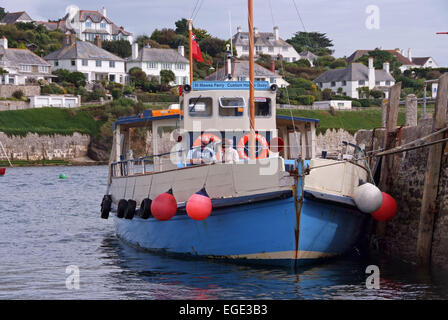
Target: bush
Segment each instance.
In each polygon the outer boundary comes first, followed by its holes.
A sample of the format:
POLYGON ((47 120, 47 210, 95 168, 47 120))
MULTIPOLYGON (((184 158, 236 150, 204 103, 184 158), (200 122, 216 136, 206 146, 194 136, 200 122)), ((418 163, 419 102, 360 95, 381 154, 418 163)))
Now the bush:
POLYGON ((24 94, 22 90, 17 90, 13 92, 12 96, 17 99, 20 100, 24 97, 24 94))
POLYGON ((133 90, 134 89, 130 86, 126 85, 125 87, 124 85, 123 94, 129 95, 130 94, 132 94, 133 90))
POLYGON ((301 95, 296 98, 297 102, 301 105, 312 105, 314 102, 314 96, 310 95, 301 95))
POLYGON ((151 102, 178 102, 179 98, 178 96, 170 93, 141 93, 136 96, 138 96, 138 100, 144 103, 151 102))
POLYGON ((353 100, 352 101, 352 107, 362 107, 362 105, 359 101, 353 100))
POLYGON ((119 88, 116 88, 112 89, 111 93, 114 100, 116 100, 122 97, 122 90, 119 88))

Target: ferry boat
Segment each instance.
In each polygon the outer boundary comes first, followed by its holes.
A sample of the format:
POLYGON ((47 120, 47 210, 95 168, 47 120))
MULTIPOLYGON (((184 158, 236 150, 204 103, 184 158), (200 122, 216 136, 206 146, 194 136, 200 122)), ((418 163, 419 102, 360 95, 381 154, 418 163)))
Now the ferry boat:
MULTIPOLYGON (((253 50, 249 49, 250 81, 193 81, 182 87, 179 100, 179 109, 173 108, 155 111, 147 110, 136 116, 118 118, 114 125, 114 140, 109 168, 108 189, 101 206, 101 217, 107 219, 111 211, 117 236, 127 243, 150 251, 268 265, 299 266, 344 254, 351 250, 359 238, 369 215, 360 211, 353 199, 361 181, 369 181, 369 172, 362 162, 330 159, 317 156, 315 142, 319 120, 281 115, 276 114, 276 86, 262 81, 254 81, 253 50), (135 159, 132 152, 131 133, 136 128, 145 128, 152 137, 151 148, 145 156, 135 159), (221 156, 223 141, 235 148, 239 159, 228 161, 221 156), (195 164, 192 156, 197 148, 208 149, 213 157, 195 164), (192 214, 193 202, 206 214, 199 217, 192 214), (170 143, 163 137, 163 132, 171 132, 170 143), (161 150, 167 143, 172 144, 170 150, 161 150)), ((249 18, 249 31, 253 31, 249 18)), ((191 49, 191 24, 189 24, 191 49)), ((192 63, 190 48, 190 68, 192 63)))
POLYGON ((318 158, 315 149, 315 134, 320 120, 276 115, 276 87, 266 82, 256 82, 255 105, 256 159, 250 159, 246 141, 249 141, 248 82, 219 82, 193 82, 193 87, 185 86, 180 99, 180 110, 147 111, 135 116, 118 118, 114 126, 114 142, 109 171, 108 192, 103 201, 103 209, 112 211, 117 235, 129 244, 153 251, 276 265, 297 265, 343 254, 352 249, 363 230, 363 225, 368 215, 359 211, 352 197, 361 180, 368 181, 368 171, 361 163, 318 158), (219 155, 221 139, 230 139, 240 154, 240 160, 232 163, 222 162, 218 156, 216 162, 191 165, 185 155, 187 151, 198 146, 203 137, 211 138, 214 151, 219 155), (169 189, 177 202, 176 215, 167 221, 161 221, 143 212, 144 205, 169 189), (129 158, 130 131, 138 126, 152 130, 152 155, 136 159, 129 158), (203 188, 211 199, 212 211, 209 217, 200 221, 190 218, 185 207, 189 198, 203 188), (170 152, 160 153, 161 137, 158 133, 168 129, 176 135, 172 137, 174 146, 170 152), (284 140, 286 147, 282 150, 272 142, 284 140), (294 148, 293 140, 298 140, 300 149, 294 148))

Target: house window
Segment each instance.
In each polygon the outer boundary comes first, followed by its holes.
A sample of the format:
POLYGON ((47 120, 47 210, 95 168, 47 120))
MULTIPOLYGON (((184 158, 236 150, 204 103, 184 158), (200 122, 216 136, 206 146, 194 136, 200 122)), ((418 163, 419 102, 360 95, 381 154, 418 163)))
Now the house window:
POLYGON ((269 46, 271 47, 268 47, 269 52, 273 52, 274 51, 274 47, 273 46, 269 46))
POLYGON ((54 61, 54 66, 59 66, 59 61, 54 61))
POLYGON ((9 77, 9 84, 15 84, 15 77, 9 77))
POLYGON ((115 78, 116 79, 114 74, 110 74, 109 77, 109 81, 111 82, 115 82, 115 78))
POLYGON ((285 62, 290 62, 290 58, 284 58, 285 62))
POLYGON ((75 60, 71 60, 71 66, 76 66, 76 61, 75 60))
POLYGON ((256 51, 262 51, 263 49, 263 47, 261 46, 256 46, 256 51))
POLYGON ((243 46, 243 51, 247 52, 248 50, 249 52, 249 47, 247 46, 243 46))
POLYGON ((359 79, 358 84, 361 86, 365 85, 365 80, 360 80, 359 79))
POLYGON ((281 49, 284 51, 288 51, 289 49, 289 47, 287 46, 285 46, 281 49))
POLYGON ((92 26, 92 25, 91 21, 87 21, 86 24, 86 28, 91 28, 92 26))
POLYGON ((146 63, 147 69, 157 69, 157 63, 155 62, 148 62, 146 63))
POLYGON ((100 28, 102 29, 106 29, 106 24, 107 23, 103 22, 100 24, 100 28))
POLYGON ((185 64, 179 63, 180 64, 176 64, 176 69, 179 70, 185 70, 185 64))
POLYGON ((26 72, 31 72, 31 66, 29 65, 21 65, 20 68, 21 71, 26 72))
POLYGON ((169 63, 162 63, 162 70, 171 70, 171 64, 169 63))
POLYGON ((334 81, 331 82, 331 87, 335 87, 336 86, 336 82, 334 81))
POLYGON ((47 66, 39 66, 39 72, 44 73, 49 73, 49 67, 47 66))
POLYGON ((83 74, 85 78, 87 82, 88 80, 88 73, 83 73, 83 74))
POLYGON ((346 86, 347 84, 348 83, 344 80, 343 82, 342 80, 342 86, 346 86))
POLYGON ((386 81, 386 85, 390 85, 392 83, 390 81, 386 81))
POLYGON ((275 77, 270 77, 270 82, 271 84, 275 84, 276 82, 276 81, 275 77))
POLYGON ((102 61, 100 60, 96 60, 96 67, 102 67, 102 61))
POLYGON ((109 61, 109 67, 111 68, 115 68, 115 61, 109 61))
POLYGON ((88 60, 87 59, 83 59, 82 62, 82 66, 88 66, 88 60))
POLYGON ((90 41, 94 41, 95 36, 96 35, 92 33, 88 33, 87 36, 87 40, 90 41))
POLYGON ((375 85, 379 86, 380 85, 380 81, 376 81, 375 84, 375 85))
POLYGON ((189 115, 192 117, 208 117, 212 115, 212 98, 204 98, 197 97, 193 98, 189 98, 189 105, 188 107, 189 111, 189 115))

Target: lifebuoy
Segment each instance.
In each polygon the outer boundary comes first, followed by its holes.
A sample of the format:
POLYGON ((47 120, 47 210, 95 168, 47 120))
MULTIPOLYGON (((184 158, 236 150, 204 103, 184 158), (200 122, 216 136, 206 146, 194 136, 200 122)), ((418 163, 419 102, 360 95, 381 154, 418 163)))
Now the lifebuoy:
MULTIPOLYGON (((193 143, 193 148, 198 147, 201 145, 201 140, 203 139, 212 141, 215 143, 220 143, 221 141, 221 137, 220 139, 217 135, 209 133, 204 133, 195 139, 193 143)), ((219 162, 220 160, 220 152, 216 152, 216 157, 219 162)))
MULTIPOLYGON (((262 149, 262 150, 255 159, 263 159, 268 157, 268 144, 265 137, 257 133, 256 132, 255 137, 257 142, 261 145, 262 149)), ((250 134, 246 134, 246 135, 242 137, 239 141, 237 145, 237 149, 240 159, 249 159, 249 157, 247 153, 246 155, 245 149, 245 145, 249 140, 250 134)))

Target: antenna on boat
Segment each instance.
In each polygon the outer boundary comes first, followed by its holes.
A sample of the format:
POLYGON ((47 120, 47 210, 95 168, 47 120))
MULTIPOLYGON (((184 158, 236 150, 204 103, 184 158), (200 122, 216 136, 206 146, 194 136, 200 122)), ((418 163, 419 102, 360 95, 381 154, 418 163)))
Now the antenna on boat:
POLYGON ((250 122, 250 127, 249 150, 249 159, 256 159, 255 144, 255 107, 254 96, 255 92, 254 85, 254 39, 253 35, 254 31, 253 18, 253 0, 248 0, 248 16, 249 38, 249 100, 250 122))

